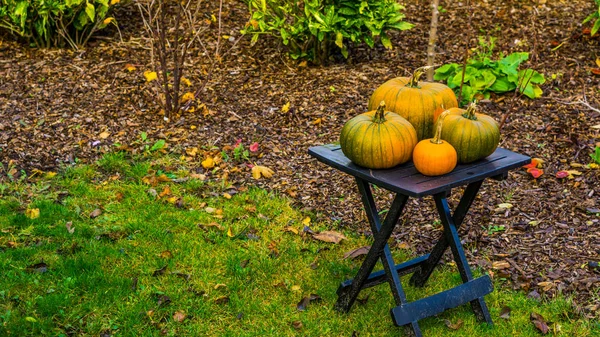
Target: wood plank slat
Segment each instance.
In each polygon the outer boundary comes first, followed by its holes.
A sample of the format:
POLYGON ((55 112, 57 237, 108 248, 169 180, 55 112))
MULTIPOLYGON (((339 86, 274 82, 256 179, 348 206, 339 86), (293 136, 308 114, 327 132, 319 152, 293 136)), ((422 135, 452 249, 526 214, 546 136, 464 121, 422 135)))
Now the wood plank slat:
POLYGON ((492 155, 476 162, 464 165, 459 165, 450 173, 436 177, 428 177, 420 174, 410 162, 388 169, 377 170, 364 168, 354 164, 343 154, 339 145, 329 144, 309 148, 309 154, 324 163, 348 174, 362 178, 369 182, 394 192, 403 194, 413 197, 421 197, 447 191, 455 187, 486 178, 493 177, 529 163, 532 158, 499 147, 492 155))

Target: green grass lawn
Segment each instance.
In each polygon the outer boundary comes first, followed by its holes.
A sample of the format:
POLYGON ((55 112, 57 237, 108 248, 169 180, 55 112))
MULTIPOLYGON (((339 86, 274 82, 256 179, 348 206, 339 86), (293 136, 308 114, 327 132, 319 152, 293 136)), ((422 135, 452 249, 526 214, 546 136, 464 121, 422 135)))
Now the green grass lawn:
MULTIPOLYGON (((154 186, 147 185, 142 178, 165 167, 154 161, 131 162, 122 155, 110 154, 94 165, 72 167, 55 176, 18 182, 0 183, 0 336, 109 336, 402 336, 403 329, 393 326, 389 313, 394 303, 386 284, 363 291, 349 315, 333 311, 338 283, 354 275, 363 260, 342 258, 345 252, 370 244, 370 239, 347 230, 342 233, 348 238, 337 244, 318 241, 302 231, 305 219, 310 216, 291 207, 289 199, 254 187, 234 193, 220 182, 209 183, 193 178, 183 182, 161 182, 154 186), (304 311, 298 311, 297 304, 312 293, 322 298, 311 302, 304 311), (97 217, 89 217, 96 208, 103 212, 97 217), (155 196, 151 189, 164 196, 155 196)), ((530 321, 530 313, 535 312, 543 316, 558 336, 600 336, 600 324, 577 317, 567 298, 539 302, 528 298, 522 293, 503 289, 496 282, 496 290, 486 297, 495 325, 491 327, 476 322, 468 304, 420 322, 425 336, 536 336, 540 334, 530 321), (498 317, 504 305, 512 309, 509 320, 498 317), (446 326, 447 321, 453 324, 464 322, 456 331, 446 326)), ((458 273, 452 266, 442 266, 423 289, 404 287, 411 301, 461 283, 458 273)), ((337 230, 332 223, 316 223, 309 224, 313 231, 337 230)), ((397 263, 412 256, 410 251, 393 249, 397 263)), ((171 173, 181 177, 187 175, 184 168, 171 173)))

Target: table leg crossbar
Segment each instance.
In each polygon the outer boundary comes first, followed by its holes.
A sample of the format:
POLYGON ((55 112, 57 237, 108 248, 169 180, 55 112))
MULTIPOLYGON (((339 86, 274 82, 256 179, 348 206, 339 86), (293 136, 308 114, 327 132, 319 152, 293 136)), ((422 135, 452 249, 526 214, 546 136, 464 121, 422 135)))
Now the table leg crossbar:
POLYGON ((493 286, 488 275, 475 279, 474 280, 458 235, 458 231, 483 181, 474 182, 468 185, 453 215, 451 215, 445 192, 433 196, 445 231, 430 253, 403 263, 396 265, 387 242, 409 198, 401 194, 396 195, 384 221, 381 223, 369 183, 361 178, 355 178, 375 240, 354 279, 344 281, 337 290, 338 298, 334 308, 342 312, 348 312, 352 306, 361 290, 388 281, 397 306, 390 311, 396 326, 405 326, 411 335, 422 336, 417 320, 438 314, 448 309, 470 302, 478 320, 493 324, 483 297, 493 291, 493 286), (440 293, 412 302, 408 302, 400 281, 400 276, 412 273, 410 285, 420 286, 424 285, 448 247, 450 247, 462 279, 463 284, 440 293), (384 270, 371 273, 379 258, 383 265, 384 270))

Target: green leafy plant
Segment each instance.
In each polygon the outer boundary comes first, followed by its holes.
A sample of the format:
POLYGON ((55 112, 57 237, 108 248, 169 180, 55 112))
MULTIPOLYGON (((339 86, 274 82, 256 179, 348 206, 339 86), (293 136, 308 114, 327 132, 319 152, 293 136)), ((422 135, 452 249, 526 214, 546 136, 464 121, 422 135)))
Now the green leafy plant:
POLYGON ((590 34, 592 36, 593 36, 597 33, 600 28, 600 0, 595 0, 596 8, 596 10, 586 17, 582 23, 584 24, 591 21, 595 21, 591 29, 590 34))
POLYGON ((0 0, 0 27, 24 39, 29 43, 37 47, 47 47, 68 45, 75 49, 85 45, 93 34, 111 24, 117 25, 115 19, 108 16, 114 5, 118 4, 121 0, 0 0))
MULTIPOLYGON (((460 104, 464 105, 476 99, 489 98, 492 92, 500 94, 517 90, 524 95, 532 99, 542 96, 542 90, 539 85, 545 83, 544 75, 532 69, 519 69, 521 64, 529 58, 529 52, 515 52, 496 60, 492 59, 496 40, 492 38, 487 41, 480 36, 478 48, 474 51, 474 57, 467 60, 466 69, 464 76, 464 84, 462 90, 462 100, 460 104)), ((440 81, 446 81, 448 86, 454 90, 458 95, 463 77, 463 64, 451 63, 436 69, 434 79, 440 81)))
POLYGON ((413 25, 404 21, 403 7, 394 0, 309 0, 299 1, 277 0, 247 0, 252 18, 242 33, 252 35, 251 43, 255 44, 260 35, 270 34, 280 38, 289 51, 290 56, 295 59, 307 59, 317 63, 325 62, 333 49, 338 49, 344 57, 348 58, 348 43, 364 43, 373 48, 377 39, 388 49, 393 46, 386 32, 390 30, 409 30, 413 25))
POLYGON ((595 163, 600 165, 600 146, 596 146, 595 149, 594 153, 591 153, 590 156, 595 162, 595 163))

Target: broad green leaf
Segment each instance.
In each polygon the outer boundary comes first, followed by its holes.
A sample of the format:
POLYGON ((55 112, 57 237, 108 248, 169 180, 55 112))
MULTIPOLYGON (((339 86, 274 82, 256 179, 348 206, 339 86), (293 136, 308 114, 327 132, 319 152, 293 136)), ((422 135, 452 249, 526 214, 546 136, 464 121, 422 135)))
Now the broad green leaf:
POLYGON ((88 2, 86 5, 85 11, 89 18, 92 23, 95 19, 95 9, 94 5, 88 2))
POLYGON ((595 23, 591 30, 591 36, 593 36, 597 33, 600 28, 600 18, 599 18, 597 19, 596 19, 595 23))
POLYGON ((156 151, 161 149, 164 148, 165 144, 166 144, 165 140, 161 139, 157 141, 156 141, 152 147, 151 146, 150 151, 156 151))
POLYGON ((387 49, 392 49, 392 45, 391 41, 388 36, 384 33, 382 33, 380 39, 383 46, 387 49))
POLYGON ((343 36, 341 32, 337 32, 336 35, 335 43, 339 48, 343 48, 344 47, 343 42, 343 36))
POLYGON ((499 93, 503 93, 515 90, 516 86, 516 85, 508 80, 506 76, 502 77, 497 77, 495 81, 488 89, 494 92, 499 93))

